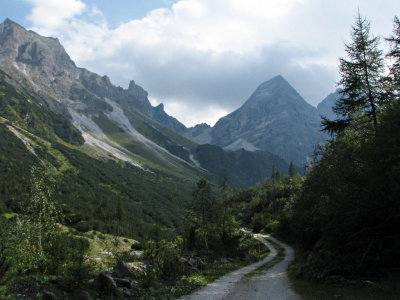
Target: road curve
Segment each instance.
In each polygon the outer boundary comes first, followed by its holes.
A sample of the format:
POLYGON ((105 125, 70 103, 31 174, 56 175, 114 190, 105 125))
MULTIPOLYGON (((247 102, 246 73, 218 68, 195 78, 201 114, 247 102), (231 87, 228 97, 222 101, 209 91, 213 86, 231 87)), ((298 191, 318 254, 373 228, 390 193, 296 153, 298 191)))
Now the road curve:
POLYGON ((292 300, 299 299, 290 288, 287 278, 286 271, 287 265, 293 257, 293 249, 271 237, 267 237, 285 248, 286 254, 285 259, 270 269, 258 275, 244 278, 243 276, 251 272, 275 258, 277 251, 272 244, 266 240, 267 236, 258 235, 256 238, 270 248, 271 252, 266 258, 261 261, 232 272, 211 283, 192 294, 184 296, 178 299, 185 300, 220 300, 224 299, 228 300, 239 299, 247 300, 254 299, 288 299, 292 300))
MULTIPOLYGON (((286 271, 289 263, 293 258, 293 249, 285 244, 271 237, 267 237, 285 249, 285 258, 280 262, 264 272, 253 276, 244 278, 236 284, 234 288, 224 297, 222 299, 226 299, 260 300, 278 299, 283 300, 296 300, 301 298, 295 294, 291 288, 289 283, 286 271)), ((274 247, 267 241, 269 248, 274 247)))

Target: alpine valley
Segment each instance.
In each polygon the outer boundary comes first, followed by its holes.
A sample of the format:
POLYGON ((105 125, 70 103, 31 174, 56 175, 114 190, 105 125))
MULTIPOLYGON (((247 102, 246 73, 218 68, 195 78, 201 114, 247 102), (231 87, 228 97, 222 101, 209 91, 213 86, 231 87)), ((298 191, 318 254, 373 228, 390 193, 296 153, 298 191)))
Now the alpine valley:
MULTIPOLYGON (((400 183, 400 19, 395 16, 392 36, 385 37, 388 52, 380 51, 379 38, 371 35, 370 22, 358 13, 351 31, 351 42, 345 44, 346 57, 339 59, 339 89, 329 95, 316 107, 309 104, 282 75, 277 75, 260 84, 242 105, 210 126, 204 123, 189 128, 164 111, 164 105, 153 106, 145 89, 131 80, 127 88, 114 85, 109 77, 96 74, 75 64, 57 38, 41 36, 7 19, 0 26, 0 299, 48 299, 61 300, 84 299, 290 299, 400 299, 400 183)), ((222 25, 224 30, 243 27, 223 18, 206 30, 222 25)), ((153 10, 154 15, 167 23, 166 10, 153 10)), ((173 5, 173 17, 181 6, 197 1, 179 1, 173 5)), ((232 30, 235 43, 245 43, 244 35, 232 30)), ((284 41, 290 53, 303 48, 284 41)), ((153 33, 134 29, 147 38, 154 38, 153 33)), ((63 10, 61 3, 70 5, 74 1, 57 1, 57 9, 63 10)), ((161 84, 155 78, 147 84, 161 84)), ((46 6, 55 1, 40 1, 46 6)), ((219 92, 234 92, 220 87, 219 92)), ((198 77, 203 73, 192 67, 198 77)), ((188 32, 196 34, 189 25, 188 32)), ((47 14, 53 21, 56 15, 47 14)))
POLYGON ((49 165, 56 178, 55 188, 70 224, 82 230, 96 229, 111 232, 119 231, 130 236, 144 235, 149 228, 146 224, 155 223, 167 226, 178 226, 180 213, 196 181, 204 176, 216 185, 225 177, 232 187, 247 187, 270 177, 274 169, 287 173, 290 161, 295 164, 299 172, 312 154, 314 146, 326 138, 320 131, 320 118, 318 109, 308 104, 282 76, 277 76, 261 84, 245 103, 237 110, 219 120, 214 127, 203 124, 188 128, 164 111, 163 103, 153 108, 148 99, 148 93, 132 80, 127 89, 114 86, 107 76, 100 76, 88 70, 76 66, 57 39, 40 36, 7 19, 0 27, 0 121, 1 144, 0 205, 3 210, 18 210, 19 204, 29 193, 30 170, 33 164, 49 165), (127 215, 136 216, 122 222, 118 210, 122 206, 127 215), (109 221, 98 223, 99 216, 109 221))

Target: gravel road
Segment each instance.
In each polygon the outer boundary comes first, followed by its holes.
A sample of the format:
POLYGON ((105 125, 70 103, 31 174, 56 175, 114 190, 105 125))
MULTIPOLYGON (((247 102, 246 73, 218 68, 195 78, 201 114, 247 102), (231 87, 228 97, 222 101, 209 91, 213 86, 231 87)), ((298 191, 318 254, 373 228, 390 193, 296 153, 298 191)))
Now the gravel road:
POLYGON ((211 283, 194 293, 180 298, 182 300, 231 300, 240 299, 247 300, 258 299, 267 300, 265 299, 293 300, 300 299, 291 289, 287 277, 286 271, 288 264, 293 258, 293 249, 281 242, 273 238, 268 236, 268 238, 275 242, 285 249, 285 256, 284 260, 277 264, 267 271, 251 276, 244 277, 245 274, 249 273, 273 259, 277 254, 277 250, 265 239, 267 236, 257 235, 257 239, 269 247, 271 251, 268 257, 261 261, 230 273, 211 283))

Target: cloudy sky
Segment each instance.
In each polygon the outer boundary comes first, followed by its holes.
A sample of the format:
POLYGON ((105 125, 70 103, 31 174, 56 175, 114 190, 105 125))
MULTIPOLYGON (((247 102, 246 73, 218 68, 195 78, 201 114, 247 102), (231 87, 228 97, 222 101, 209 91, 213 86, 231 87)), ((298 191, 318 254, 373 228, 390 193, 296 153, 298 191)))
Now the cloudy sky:
POLYGON ((101 75, 108 75, 113 83, 126 88, 132 79, 149 92, 152 104, 164 103, 166 111, 188 126, 203 122, 213 125, 218 118, 240 107, 260 83, 280 74, 285 77, 311 105, 315 105, 336 88, 338 57, 343 56, 344 43, 349 40, 351 27, 358 10, 370 20, 373 34, 386 37, 391 34, 394 15, 400 16, 400 1, 394 0, 185 0, 0 0, 0 20, 8 18, 43 35, 57 37, 79 67, 84 67, 101 75))

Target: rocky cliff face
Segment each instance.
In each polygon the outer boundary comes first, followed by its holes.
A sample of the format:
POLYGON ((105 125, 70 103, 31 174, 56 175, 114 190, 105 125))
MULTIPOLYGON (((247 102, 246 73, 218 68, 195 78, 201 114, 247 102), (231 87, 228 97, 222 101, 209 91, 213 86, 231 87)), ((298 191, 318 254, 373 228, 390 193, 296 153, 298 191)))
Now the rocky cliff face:
POLYGON ((153 119, 157 119, 164 125, 174 127, 184 126, 181 123, 177 124, 177 120, 165 114, 157 118, 160 114, 160 109, 152 107, 148 99, 148 93, 141 87, 131 81, 127 90, 113 85, 108 77, 99 75, 82 68, 77 68, 57 39, 44 37, 26 29, 8 19, 0 27, 0 67, 7 72, 11 72, 25 87, 28 85, 37 92, 50 95, 57 101, 69 106, 81 112, 90 114, 106 110, 113 110, 107 102, 108 98, 122 106, 127 105, 134 108, 143 115, 153 119))
POLYGON ((324 136, 319 132, 320 126, 320 118, 317 109, 307 103, 289 83, 281 76, 276 76, 270 80, 261 84, 245 103, 237 110, 219 120, 211 131, 211 143, 222 146, 226 149, 235 150, 241 148, 252 151, 261 150, 267 150, 283 158, 288 162, 291 161, 300 166, 304 163, 307 157, 313 153, 313 147, 324 136))

